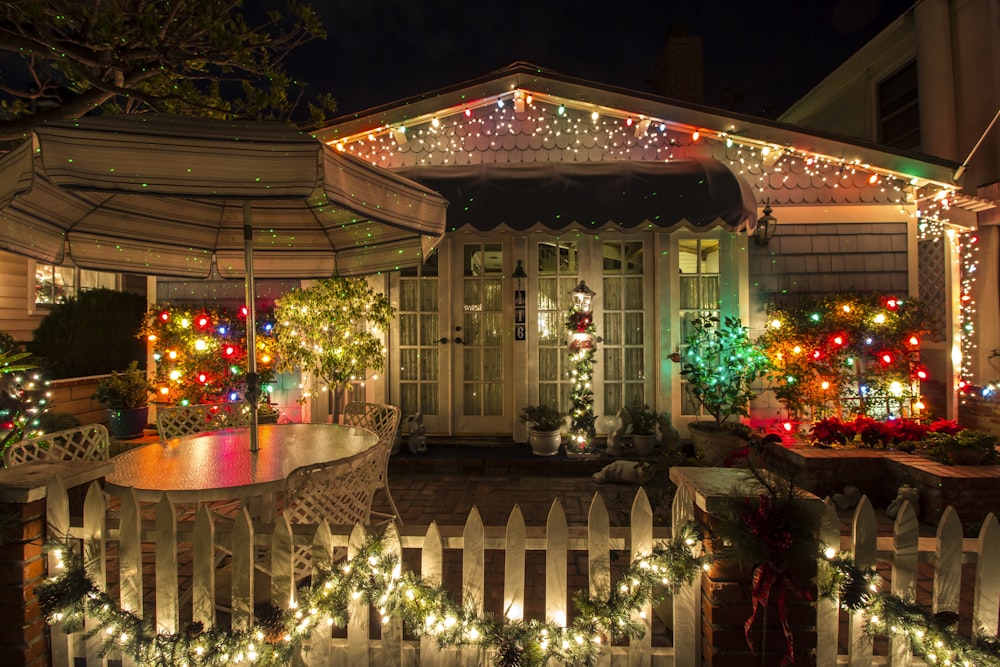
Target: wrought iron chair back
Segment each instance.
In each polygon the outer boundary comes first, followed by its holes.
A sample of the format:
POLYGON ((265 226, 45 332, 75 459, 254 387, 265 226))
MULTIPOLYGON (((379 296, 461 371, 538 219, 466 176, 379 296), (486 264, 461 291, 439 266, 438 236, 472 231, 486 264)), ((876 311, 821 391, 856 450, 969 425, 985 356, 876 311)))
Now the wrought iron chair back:
POLYGON ((157 411, 156 425, 160 438, 164 440, 191 434, 228 428, 249 426, 251 417, 249 403, 245 401, 238 401, 215 404, 201 404, 160 408, 157 411))
POLYGON ((382 470, 378 483, 378 489, 384 491, 392 514, 386 514, 379 512, 372 512, 377 516, 389 519, 393 519, 402 526, 402 521, 388 486, 388 465, 393 441, 400 424, 401 413, 398 406, 356 401, 347 403, 343 411, 343 424, 367 429, 375 433, 379 439, 378 446, 382 459, 382 470))
POLYGON ((105 461, 109 459, 109 436, 106 427, 100 424, 89 424, 84 426, 77 427, 47 434, 15 443, 6 450, 3 455, 4 464, 9 467, 37 460, 82 460, 105 461))

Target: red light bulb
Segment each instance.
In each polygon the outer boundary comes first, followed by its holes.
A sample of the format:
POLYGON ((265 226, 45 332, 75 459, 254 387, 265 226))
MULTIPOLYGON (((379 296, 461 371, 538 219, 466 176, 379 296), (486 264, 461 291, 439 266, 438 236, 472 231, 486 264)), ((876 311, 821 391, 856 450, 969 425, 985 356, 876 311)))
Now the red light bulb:
POLYGON ((170 312, 165 310, 161 312, 159 316, 162 321, 165 322, 169 321, 170 317, 170 312))
POLYGON ((915 346, 919 345, 919 339, 915 336, 911 336, 908 341, 910 345, 915 346))
POLYGON ((203 384, 207 383, 208 377, 205 373, 199 373, 198 377, 198 381, 203 384))
POLYGON ((887 353, 883 353, 881 357, 882 361, 887 364, 892 363, 893 358, 891 354, 887 353))
POLYGON ((841 336, 835 336, 833 340, 834 343, 839 346, 839 345, 843 345, 844 341, 843 337, 841 336))

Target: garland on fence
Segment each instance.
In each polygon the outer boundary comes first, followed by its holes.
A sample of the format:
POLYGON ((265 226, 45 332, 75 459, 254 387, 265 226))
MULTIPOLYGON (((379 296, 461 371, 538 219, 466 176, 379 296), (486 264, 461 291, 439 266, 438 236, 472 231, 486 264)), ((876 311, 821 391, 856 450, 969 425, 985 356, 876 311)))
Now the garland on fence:
POLYGON ((694 526, 688 524, 668 543, 657 545, 649 555, 635 558, 605 597, 594 597, 581 590, 573 596, 579 613, 567 628, 551 622, 499 619, 456 604, 446 590, 426 582, 413 572, 402 572, 398 555, 388 549, 382 536, 370 537, 350 561, 308 588, 300 589, 297 603, 246 631, 226 631, 194 624, 179 634, 156 633, 150 624, 132 612, 123 609, 87 577, 82 559, 67 542, 55 545, 64 561, 64 572, 35 589, 50 623, 63 622, 68 630, 81 628, 85 615, 95 622, 87 635, 103 637, 102 656, 118 650, 144 665, 221 665, 249 660, 259 665, 284 665, 320 622, 345 626, 350 601, 359 598, 378 609, 384 622, 398 616, 412 633, 435 638, 441 647, 475 646, 492 651, 494 664, 504 667, 540 665, 550 658, 579 665, 594 665, 606 641, 643 636, 643 624, 633 618, 653 597, 658 586, 673 591, 693 582, 699 570, 708 565, 709 557, 693 552, 700 539, 694 526))
POLYGON ((950 612, 931 614, 920 607, 893 594, 879 591, 880 578, 873 567, 864 571, 857 566, 847 553, 835 554, 831 548, 826 555, 829 560, 821 561, 820 595, 824 597, 839 599, 841 607, 852 613, 862 613, 866 619, 866 631, 870 636, 905 637, 913 654, 925 658, 930 664, 951 665, 966 667, 1000 667, 1000 639, 981 629, 977 629, 977 642, 975 646, 956 632, 957 614, 950 612))

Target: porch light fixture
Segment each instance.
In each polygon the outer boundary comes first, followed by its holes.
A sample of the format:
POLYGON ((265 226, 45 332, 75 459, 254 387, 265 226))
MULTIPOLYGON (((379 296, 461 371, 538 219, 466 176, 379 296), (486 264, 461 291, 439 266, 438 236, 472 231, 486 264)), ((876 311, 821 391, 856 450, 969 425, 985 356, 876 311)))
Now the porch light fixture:
POLYGON ((772 210, 769 204, 769 200, 765 200, 764 215, 758 219, 753 235, 756 244, 765 247, 774 235, 777 224, 777 218, 772 215, 772 210))
POLYGON ((587 313, 592 312, 591 303, 596 293, 587 286, 582 279, 577 286, 571 292, 574 303, 578 310, 587 313))

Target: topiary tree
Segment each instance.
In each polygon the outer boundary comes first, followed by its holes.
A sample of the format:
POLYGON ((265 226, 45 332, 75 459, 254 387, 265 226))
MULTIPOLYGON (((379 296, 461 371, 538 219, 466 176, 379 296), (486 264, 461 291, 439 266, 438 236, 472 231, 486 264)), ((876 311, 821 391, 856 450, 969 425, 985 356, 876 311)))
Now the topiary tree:
POLYGON ((37 357, 39 365, 51 379, 108 374, 114 370, 126 368, 131 361, 145 362, 145 344, 139 339, 146 308, 145 297, 132 293, 103 289, 83 291, 76 297, 55 305, 40 323, 27 347, 28 351, 37 357))
POLYGON ((341 402, 344 389, 352 382, 365 380, 371 372, 381 372, 385 363, 385 347, 378 333, 389 325, 395 313, 386 296, 372 289, 363 278, 337 278, 324 279, 310 288, 292 290, 275 302, 275 347, 278 359, 276 369, 280 371, 298 368, 311 374, 313 380, 303 387, 303 400, 320 391, 334 391, 336 412, 341 402))

